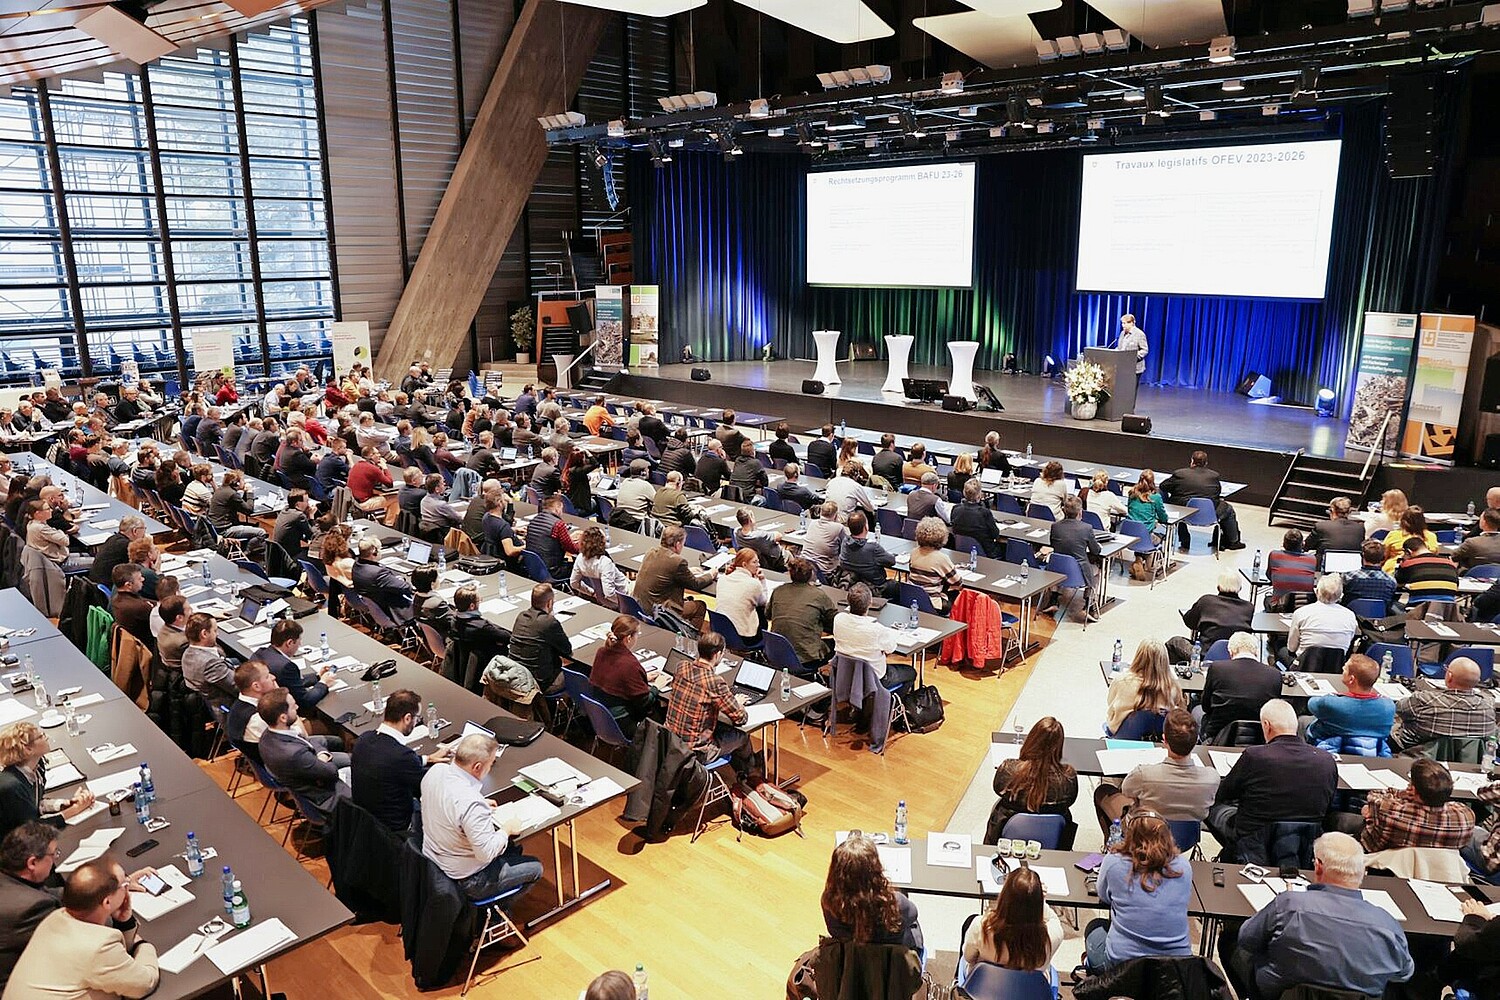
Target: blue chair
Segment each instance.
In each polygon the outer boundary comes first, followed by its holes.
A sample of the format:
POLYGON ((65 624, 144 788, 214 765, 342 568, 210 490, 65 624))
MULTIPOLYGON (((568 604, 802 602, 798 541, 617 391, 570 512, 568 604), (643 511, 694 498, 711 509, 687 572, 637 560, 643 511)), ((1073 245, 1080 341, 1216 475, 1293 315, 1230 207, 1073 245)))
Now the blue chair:
POLYGON ((1471 659, 1479 666, 1481 682, 1488 682, 1493 675, 1494 659, 1494 647, 1482 646, 1458 647, 1452 650, 1443 661, 1442 669, 1427 676, 1440 677, 1446 672, 1447 664, 1460 657, 1471 659))
POLYGON ((785 636, 768 629, 763 631, 761 654, 763 660, 771 667, 787 671, 794 676, 805 678, 813 675, 801 662, 790 642, 785 636))
POLYGON ((1379 541, 1383 541, 1389 533, 1390 529, 1380 529, 1371 533, 1369 537, 1372 540, 1379 541))
POLYGON ((585 692, 578 696, 577 701, 589 721, 594 732, 594 741, 589 752, 593 753, 601 742, 615 750, 628 747, 632 744, 625 736, 617 718, 598 700, 585 692))
POLYGON ((1055 850, 1059 848, 1066 826, 1064 816, 1050 814, 1018 813, 1011 816, 1006 822, 1001 832, 1001 837, 1007 839, 1035 840, 1041 843, 1043 850, 1055 850))
POLYGON ((765 507, 770 510, 780 510, 782 506, 782 502, 778 493, 772 488, 768 486, 763 488, 762 493, 762 497, 765 507))
POLYGON ((1485 580, 1500 580, 1500 564, 1490 563, 1473 566, 1461 575, 1466 578, 1485 580))
POLYGON ((1406 644, 1383 643, 1373 643, 1367 651, 1367 655, 1378 663, 1382 662, 1385 655, 1389 653, 1392 659, 1391 673, 1393 677, 1414 677, 1414 664, 1412 648, 1406 644))
POLYGON ((1055 517, 1051 508, 1047 505, 1035 503, 1028 503, 1025 512, 1025 517, 1046 521, 1054 521, 1055 517))
POLYGON ((801 470, 803 475, 813 478, 826 478, 825 474, 819 466, 814 463, 809 462, 804 464, 801 470))
POLYGON ((899 537, 902 532, 903 522, 906 517, 900 512, 888 506, 877 509, 877 521, 883 534, 899 537))
POLYGON ((1386 617, 1387 609, 1385 602, 1375 599, 1354 599, 1347 602, 1347 607, 1360 618, 1375 619, 1386 617))
POLYGON ((689 844, 695 843, 704 830, 703 820, 709 807, 721 801, 727 801, 731 798, 728 786, 719 774, 720 770, 730 762, 730 756, 722 755, 717 758, 704 764, 708 779, 700 800, 700 809, 689 844))
POLYGON ((554 582, 551 574, 544 561, 538 553, 530 550, 524 550, 521 555, 522 570, 529 579, 539 583, 549 583, 554 582))
POLYGON ((655 624, 654 615, 646 613, 636 598, 628 594, 621 594, 621 602, 623 613, 630 614, 639 620, 648 624, 655 624))
POLYGON ((795 516, 799 516, 805 511, 801 504, 793 500, 785 499, 780 501, 779 508, 783 512, 795 516))
POLYGON ((1106 734, 1114 739, 1129 740, 1146 740, 1159 741, 1163 733, 1166 712, 1150 709, 1138 709, 1127 715, 1115 732, 1106 734))
POLYGON ((1226 660, 1230 658, 1229 647, 1228 640, 1220 639, 1210 645, 1204 654, 1204 662, 1212 662, 1226 660))
POLYGON ((931 601, 931 597, 923 587, 902 580, 899 585, 899 602, 902 607, 909 608, 914 601, 919 611, 936 615, 937 612, 931 601))
POLYGON ((1005 492, 995 493, 995 508, 1001 512, 1017 516, 1024 516, 1024 510, 1019 500, 1011 494, 1005 492))
POLYGON ((1151 531, 1144 523, 1127 518, 1121 521, 1118 527, 1119 533, 1129 536, 1137 540, 1127 548, 1132 554, 1146 557, 1151 577, 1150 586, 1154 590, 1154 584, 1165 568, 1165 551, 1159 542, 1152 536, 1151 531))
POLYGON ((977 962, 967 970, 961 981, 964 992, 974 1000, 1053 1000, 1057 996, 1051 976, 1045 971, 1023 971, 1007 969, 989 962, 977 962))
POLYGON ((1217 560, 1219 553, 1220 534, 1215 502, 1206 498, 1190 498, 1186 505, 1194 512, 1178 524, 1188 527, 1190 540, 1193 528, 1209 528, 1211 548, 1217 560))
POLYGON ((1458 544, 1462 539, 1462 534, 1460 530, 1454 529, 1448 529, 1446 530, 1435 531, 1435 535, 1439 544, 1447 544, 1451 545, 1458 544))
POLYGON ((597 507, 597 519, 600 524, 608 524, 612 515, 614 508, 614 502, 602 496, 595 495, 595 500, 597 507))
POLYGON ((713 553, 717 551, 717 547, 706 529, 699 525, 688 525, 684 527, 685 535, 685 546, 702 552, 713 553))
POLYGON ((1005 561, 1017 564, 1024 564, 1034 567, 1039 567, 1040 563, 1036 556, 1034 546, 1029 542, 1020 539, 1006 538, 1005 543, 1005 561))
POLYGON ((506 904, 513 901, 531 887, 530 882, 485 899, 469 901, 471 905, 485 913, 485 918, 480 933, 475 941, 473 958, 460 996, 466 996, 474 977, 480 952, 486 948, 513 937, 519 939, 523 948, 529 943, 527 936, 511 918, 504 908, 506 904))
POLYGON ((763 639, 758 637, 752 641, 740 635, 731 621, 723 613, 713 610, 709 610, 708 617, 711 629, 722 635, 729 649, 740 652, 757 651, 762 648, 763 639))
MULTIPOLYGON (((1073 592, 1066 603, 1059 601, 1056 619, 1060 625, 1073 605, 1073 597, 1085 592, 1088 585, 1080 565, 1075 557, 1054 551, 1048 558, 1045 569, 1051 572, 1060 574, 1065 578, 1058 586, 1073 592)), ((1086 604, 1084 627, 1086 632, 1089 617, 1095 610, 1086 604)))
POLYGON ((1081 512, 1081 519, 1092 527, 1095 531, 1104 531, 1105 527, 1102 520, 1098 514, 1089 510, 1085 510, 1081 512))
POLYGON ((1201 858, 1201 849, 1202 823, 1197 820, 1167 820, 1171 834, 1180 852, 1201 858))

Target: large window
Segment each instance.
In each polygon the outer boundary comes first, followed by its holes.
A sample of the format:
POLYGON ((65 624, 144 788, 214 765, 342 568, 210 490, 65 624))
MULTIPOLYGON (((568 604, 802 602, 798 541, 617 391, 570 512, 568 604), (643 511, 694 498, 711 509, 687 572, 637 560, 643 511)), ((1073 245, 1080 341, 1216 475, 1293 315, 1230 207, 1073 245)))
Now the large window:
POLYGON ((336 313, 311 39, 304 17, 234 42, 234 51, 200 51, 196 58, 167 57, 139 74, 106 74, 102 82, 52 82, 43 89, 17 89, 0 101, 0 382, 27 382, 42 367, 59 367, 66 377, 113 374, 131 360, 144 372, 190 371, 193 332, 210 328, 234 335, 237 363, 253 372, 330 354, 328 327, 336 313))

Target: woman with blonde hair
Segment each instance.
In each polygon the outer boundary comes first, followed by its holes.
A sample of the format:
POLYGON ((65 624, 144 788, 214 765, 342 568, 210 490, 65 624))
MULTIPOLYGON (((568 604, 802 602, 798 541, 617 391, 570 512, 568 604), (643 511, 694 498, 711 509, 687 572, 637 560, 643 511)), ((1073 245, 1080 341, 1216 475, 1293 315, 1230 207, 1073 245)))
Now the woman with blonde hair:
POLYGON ((1170 665, 1166 647, 1160 640, 1146 639, 1139 644, 1129 667, 1118 675, 1109 686, 1105 735, 1113 735, 1133 711, 1151 711, 1164 713, 1174 708, 1186 707, 1184 696, 1170 665))
POLYGON ((0 836, 27 822, 44 819, 50 821, 71 819, 91 807, 95 797, 86 785, 78 788, 69 799, 46 797, 46 766, 43 758, 51 749, 46 733, 34 723, 21 721, 0 728, 0 836))
POLYGON ((955 458, 953 466, 947 477, 947 484, 951 495, 962 493, 965 482, 975 477, 975 459, 969 452, 960 452, 955 458))
POLYGON ((1397 566, 1405 557, 1404 544, 1410 538, 1421 538, 1429 552, 1438 552, 1438 543, 1435 533, 1428 529, 1424 508, 1413 505, 1407 507, 1400 515, 1398 527, 1387 534, 1384 540, 1386 559, 1383 567, 1386 573, 1394 573, 1397 566))
POLYGON ((1093 920, 1084 931, 1088 972, 1097 974, 1117 964, 1139 957, 1191 955, 1187 910, 1192 894, 1192 868, 1177 847, 1167 822, 1152 811, 1133 813, 1125 819, 1122 842, 1106 855, 1098 870, 1097 897, 1110 907, 1110 917, 1093 920))
POLYGON ((1126 517, 1128 510, 1125 501, 1117 494, 1110 489, 1110 474, 1100 469, 1094 473, 1088 487, 1081 491, 1081 497, 1085 504, 1085 509, 1094 513, 1099 517, 1103 526, 1109 528, 1113 517, 1126 517))
POLYGON ((829 937, 861 944, 901 944, 918 951, 922 951, 923 941, 916 907, 905 894, 896 892, 884 872, 874 840, 855 829, 834 849, 821 899, 821 906, 829 937))
POLYGON ((1398 489, 1389 489, 1382 494, 1378 511, 1369 514, 1364 521, 1365 532, 1367 538, 1379 531, 1391 532, 1398 528, 1402 516, 1409 506, 1404 492, 1398 489))

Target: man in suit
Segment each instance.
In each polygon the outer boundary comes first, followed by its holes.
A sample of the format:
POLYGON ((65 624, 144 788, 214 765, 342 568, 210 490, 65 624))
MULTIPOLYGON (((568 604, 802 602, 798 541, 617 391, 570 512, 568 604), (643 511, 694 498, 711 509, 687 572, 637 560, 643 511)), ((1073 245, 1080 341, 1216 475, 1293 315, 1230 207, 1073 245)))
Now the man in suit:
MULTIPOLYGON (((1235 512, 1232 506, 1222 499, 1222 489, 1219 474, 1208 466, 1208 456, 1205 451, 1199 450, 1192 453, 1189 466, 1174 471, 1164 485, 1166 502, 1185 506, 1190 499, 1207 499, 1214 503, 1219 524, 1221 548, 1231 550, 1244 548, 1235 512)), ((1179 544, 1184 549, 1189 548, 1190 534, 1185 522, 1180 522, 1178 528, 1179 544)))
POLYGON ((41 821, 31 821, 11 830, 0 844, 0 993, 4 990, 12 970, 36 928, 45 917, 60 906, 60 890, 46 886, 58 856, 58 829, 41 821))
POLYGON ((894 488, 900 486, 903 480, 903 457, 896 451, 894 434, 886 433, 881 436, 881 448, 871 459, 871 471, 874 475, 882 477, 894 488))
POLYGON ((1500 511, 1493 509, 1486 509, 1479 517, 1480 533, 1469 537, 1462 542, 1454 552, 1454 559, 1460 570, 1467 570, 1478 565, 1500 563, 1500 511))
POLYGON ((182 652, 182 676, 188 688, 200 694, 213 714, 222 706, 227 706, 238 693, 233 680, 234 667, 220 652, 217 645, 217 626, 213 616, 199 611, 188 616, 184 631, 188 644, 182 652))
POLYGON ((685 530, 679 525, 668 525, 663 530, 659 546, 649 551, 643 561, 633 586, 632 594, 648 614, 654 614, 658 607, 667 606, 682 610, 686 614, 695 614, 700 623, 706 615, 706 605, 698 601, 684 602, 686 588, 701 590, 713 582, 715 574, 710 570, 694 571, 682 554, 685 542, 685 530))
POLYGON ((983 554, 990 558, 1001 559, 1004 555, 1004 542, 999 533, 992 509, 985 504, 982 484, 978 478, 972 478, 965 483, 963 489, 963 501, 951 508, 950 525, 954 533, 972 538, 981 548, 983 554))
POLYGON ((789 500, 798 504, 805 510, 820 505, 823 499, 800 481, 800 466, 795 462, 788 462, 783 469, 784 480, 775 490, 783 501, 789 500))
POLYGON ((1330 501, 1328 511, 1329 517, 1316 523, 1306 536, 1305 547, 1308 551, 1338 550, 1358 551, 1364 540, 1364 525, 1349 518, 1352 505, 1348 497, 1337 497, 1330 501))
POLYGON ((324 822, 331 816, 336 798, 351 796, 350 788, 339 778, 339 770, 351 764, 348 753, 332 751, 315 745, 301 730, 295 701, 287 690, 278 688, 260 696, 257 708, 258 714, 267 727, 259 742, 259 750, 265 767, 282 785, 319 813, 316 819, 324 822))
POLYGON ((702 484, 705 494, 716 493, 731 473, 725 458, 723 444, 716 439, 710 439, 705 443, 703 452, 697 461, 693 473, 702 484))
POLYGON ((216 447, 223 443, 224 427, 222 420, 222 412, 219 407, 215 406, 209 408, 206 414, 196 428, 195 435, 199 448, 200 454, 211 457, 216 455, 216 447))
POLYGON ((307 440, 302 430, 294 427, 286 432, 286 445, 280 453, 279 471, 286 477, 292 487, 306 489, 310 480, 316 476, 317 463, 312 457, 308 449, 307 440))
POLYGON ((834 435, 835 427, 831 423, 823 425, 820 437, 810 442, 807 448, 807 463, 816 466, 823 476, 832 476, 837 466, 838 447, 834 435))
POLYGON ((423 484, 424 476, 421 470, 414 466, 409 466, 402 472, 402 484, 397 493, 398 508, 402 514, 418 520, 421 514, 421 503, 427 492, 423 484))
POLYGON ((112 572, 112 585, 113 593, 110 604, 110 611, 117 624, 143 643, 148 649, 155 650, 156 642, 150 627, 150 615, 155 604, 140 594, 144 584, 143 570, 139 564, 125 563, 116 566, 112 572))
POLYGON ((407 616, 413 602, 413 590, 408 580, 396 571, 377 562, 382 548, 379 540, 367 536, 359 543, 359 557, 353 566, 353 577, 357 591, 370 599, 375 601, 393 617, 407 616))
MULTIPOLYGON (((1091 622, 1099 620, 1094 610, 1093 596, 1098 584, 1098 564, 1102 562, 1102 550, 1095 536, 1093 527, 1081 520, 1082 503, 1076 495, 1070 494, 1061 500, 1062 519, 1054 522, 1050 528, 1049 546, 1040 550, 1039 555, 1045 560, 1051 552, 1074 557, 1085 579, 1084 598, 1084 612, 1087 620, 1091 622)), ((1058 603, 1057 620, 1060 624, 1072 600, 1068 604, 1058 603)))
POLYGON ((290 556, 296 558, 305 555, 307 545, 313 535, 313 529, 308 517, 309 503, 307 491, 299 489, 294 489, 287 492, 287 507, 277 514, 272 533, 272 540, 290 556))
POLYGON ((921 477, 918 488, 907 495, 907 508, 906 517, 918 521, 926 517, 935 516, 946 522, 952 517, 952 504, 938 494, 941 483, 940 477, 934 472, 928 472, 921 477))
POLYGON ((334 679, 336 671, 325 664, 314 682, 308 684, 301 669, 293 658, 301 644, 303 629, 299 622, 289 619, 280 619, 272 627, 270 645, 256 652, 254 658, 265 664, 277 684, 289 691, 302 712, 310 712, 315 705, 328 694, 328 683, 334 679))
POLYGON ((450 752, 441 748, 426 757, 420 756, 406 744, 421 715, 421 701, 416 692, 403 688, 391 694, 387 699, 381 724, 376 730, 363 733, 355 741, 351 756, 352 797, 355 804, 367 810, 391 830, 403 834, 409 827, 427 767, 449 760, 450 752))
POLYGON ((263 695, 276 689, 278 685, 265 663, 257 659, 251 659, 240 664, 234 671, 234 682, 239 695, 229 707, 225 723, 225 739, 260 764, 258 744, 267 726, 258 714, 259 699, 263 695))
POLYGON ((90 580, 97 584, 111 584, 113 568, 129 561, 128 549, 131 542, 146 536, 145 522, 141 517, 131 514, 121 518, 117 531, 106 539, 98 548, 88 574, 90 580))
POLYGON ((64 997, 79 1000, 105 1000, 109 998, 143 998, 155 990, 160 977, 156 948, 139 937, 137 921, 131 908, 130 889, 136 888, 119 863, 107 855, 82 865, 70 875, 61 897, 62 907, 43 918, 14 968, 5 991, 6 1000, 57 1000, 64 997))
POLYGON ((1209 645, 1221 639, 1228 640, 1236 631, 1248 631, 1251 627, 1254 608, 1250 602, 1240 597, 1242 578, 1238 571, 1226 568, 1219 575, 1215 594, 1204 594, 1188 609, 1182 613, 1184 623, 1202 643, 1209 645))
POLYGON ((748 547, 755 551, 763 568, 778 572, 785 572, 786 564, 785 556, 779 544, 780 536, 757 530, 757 525, 749 508, 743 507, 736 510, 736 520, 738 527, 736 534, 736 545, 743 548, 748 547))
POLYGON ((451 615, 447 617, 447 632, 452 639, 463 644, 467 650, 478 655, 480 664, 488 663, 495 655, 504 654, 508 651, 512 634, 499 625, 486 619, 479 611, 478 586, 472 582, 458 588, 453 595, 453 607, 451 615))
POLYGON ((1282 688, 1282 672, 1260 660, 1257 638, 1247 631, 1238 631, 1228 638, 1230 659, 1208 663, 1200 703, 1193 711, 1205 740, 1211 740, 1232 723, 1242 720, 1258 720, 1261 708, 1269 701, 1278 697, 1282 688))
POLYGON ((347 455, 348 449, 347 440, 335 434, 328 440, 329 450, 319 461, 316 467, 314 477, 327 493, 331 494, 336 487, 343 485, 347 482, 350 466, 347 455))

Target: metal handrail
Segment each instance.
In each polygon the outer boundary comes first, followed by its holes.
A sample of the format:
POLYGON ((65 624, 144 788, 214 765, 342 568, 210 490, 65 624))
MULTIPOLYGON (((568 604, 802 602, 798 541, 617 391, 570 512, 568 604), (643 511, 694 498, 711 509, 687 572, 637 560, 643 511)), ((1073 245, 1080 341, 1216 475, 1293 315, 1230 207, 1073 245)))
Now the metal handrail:
POLYGON ((1377 455, 1383 460, 1387 442, 1386 432, 1389 422, 1394 415, 1394 411, 1387 411, 1380 428, 1377 445, 1369 450, 1366 461, 1361 471, 1361 482, 1367 481, 1371 463, 1376 459, 1377 455))
POLYGON ((590 342, 586 348, 578 354, 570 364, 557 372, 557 380, 559 383, 563 381, 563 374, 569 372, 594 350, 597 342, 590 342))

